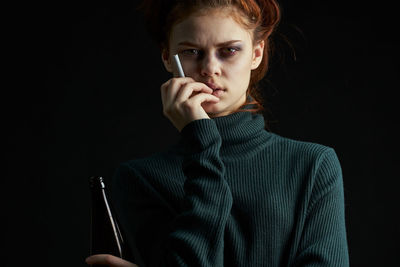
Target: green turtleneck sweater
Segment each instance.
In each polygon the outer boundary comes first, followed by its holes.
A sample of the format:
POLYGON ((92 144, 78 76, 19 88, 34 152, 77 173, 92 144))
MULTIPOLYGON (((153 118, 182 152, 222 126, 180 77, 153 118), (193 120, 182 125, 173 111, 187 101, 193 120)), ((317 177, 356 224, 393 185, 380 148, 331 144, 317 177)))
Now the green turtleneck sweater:
POLYGON ((246 112, 238 112, 223 117, 195 120, 186 125, 180 133, 180 140, 166 151, 122 163, 113 177, 111 187, 111 197, 118 216, 136 257, 135 262, 141 267, 150 266, 241 266, 245 267, 260 266, 349 266, 345 222, 343 181, 340 164, 333 149, 319 144, 297 141, 279 136, 264 129, 263 115, 246 112))

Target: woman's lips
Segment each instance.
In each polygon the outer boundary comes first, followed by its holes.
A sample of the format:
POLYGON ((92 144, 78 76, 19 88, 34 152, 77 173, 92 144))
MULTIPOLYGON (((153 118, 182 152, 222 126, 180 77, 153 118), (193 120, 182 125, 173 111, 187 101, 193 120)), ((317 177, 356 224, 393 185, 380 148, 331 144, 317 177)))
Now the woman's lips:
POLYGON ((207 86, 213 90, 212 95, 219 97, 226 91, 225 89, 221 89, 220 90, 219 85, 209 82, 204 82, 207 86))
POLYGON ((226 90, 220 89, 215 89, 212 94, 213 95, 217 97, 219 97, 223 95, 225 91, 226 90))
POLYGON ((220 87, 216 84, 208 82, 204 82, 207 86, 214 90, 218 89, 220 87))
POLYGON ((218 87, 220 86, 211 82, 204 82, 207 86, 213 90, 212 95, 216 96, 217 97, 221 97, 219 96, 223 95, 226 90, 225 89, 221 89, 218 87))

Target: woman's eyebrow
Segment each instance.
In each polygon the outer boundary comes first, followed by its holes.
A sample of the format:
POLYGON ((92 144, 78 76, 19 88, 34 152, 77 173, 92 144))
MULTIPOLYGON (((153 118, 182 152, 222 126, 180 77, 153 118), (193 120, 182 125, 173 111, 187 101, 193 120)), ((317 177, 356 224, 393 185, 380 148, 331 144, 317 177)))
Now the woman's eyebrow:
MULTIPOLYGON (((217 47, 221 47, 232 44, 233 43, 237 42, 241 42, 241 40, 232 40, 228 41, 216 44, 217 47)), ((188 41, 182 41, 184 42, 180 42, 179 41, 178 46, 180 45, 191 46, 198 47, 196 46, 200 46, 194 43, 192 43, 188 41)))

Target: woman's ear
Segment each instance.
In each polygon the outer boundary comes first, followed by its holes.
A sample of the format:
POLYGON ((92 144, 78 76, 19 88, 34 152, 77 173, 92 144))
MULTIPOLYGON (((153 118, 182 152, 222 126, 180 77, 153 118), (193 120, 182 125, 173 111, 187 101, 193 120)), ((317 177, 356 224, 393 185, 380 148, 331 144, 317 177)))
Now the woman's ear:
POLYGON ((173 71, 171 61, 170 59, 168 50, 165 48, 163 48, 161 54, 161 56, 163 63, 165 67, 168 72, 173 73, 173 71))
POLYGON ((263 57, 264 46, 265 44, 263 39, 262 41, 257 44, 253 49, 253 55, 251 68, 252 70, 257 69, 261 62, 263 57))

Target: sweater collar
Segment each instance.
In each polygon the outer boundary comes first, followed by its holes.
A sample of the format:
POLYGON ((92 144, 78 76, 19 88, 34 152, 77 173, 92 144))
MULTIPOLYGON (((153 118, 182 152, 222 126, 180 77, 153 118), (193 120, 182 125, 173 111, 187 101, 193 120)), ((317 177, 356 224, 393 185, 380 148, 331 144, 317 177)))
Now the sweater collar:
MULTIPOLYGON (((263 149, 273 135, 265 129, 264 115, 258 113, 254 113, 247 111, 240 111, 224 116, 212 118, 216 125, 222 140, 220 151, 221 157, 225 160, 242 160, 243 158, 250 157, 256 153, 261 149, 263 149)), ((180 141, 174 147, 180 151, 185 148, 181 138, 180 141)), ((249 109, 253 107, 252 105, 247 105, 241 108, 244 109, 249 109)))
MULTIPOLYGON (((264 116, 261 114, 244 111, 240 111, 224 116, 212 118, 215 122, 222 139, 221 154, 240 153, 247 153, 268 139, 270 136, 269 132, 265 130, 264 116)), ((243 108, 248 109, 252 106, 248 105, 243 108)))
POLYGON ((224 116, 212 118, 216 124, 220 134, 223 141, 228 144, 235 143, 239 142, 240 143, 249 139, 255 136, 261 131, 263 131, 265 126, 264 119, 263 115, 259 114, 254 114, 250 112, 246 111, 240 111, 224 116))

